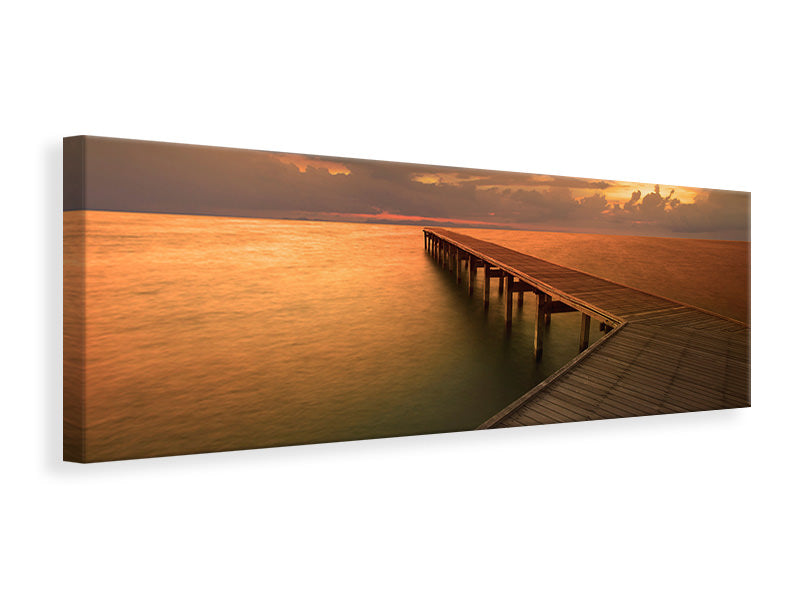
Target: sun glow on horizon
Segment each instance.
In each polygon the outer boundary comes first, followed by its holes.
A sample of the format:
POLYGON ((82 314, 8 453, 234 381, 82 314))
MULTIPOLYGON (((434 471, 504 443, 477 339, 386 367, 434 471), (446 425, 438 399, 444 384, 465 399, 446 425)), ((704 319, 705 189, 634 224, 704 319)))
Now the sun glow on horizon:
MULTIPOLYGON (((698 189, 678 186, 667 186, 655 184, 642 184, 614 181, 611 186, 604 191, 607 202, 612 205, 623 206, 632 199, 632 195, 637 191, 641 193, 641 197, 644 197, 651 193, 655 192, 658 187, 661 196, 666 197, 673 191, 673 197, 679 200, 680 204, 694 204, 700 192, 698 189)), ((591 190, 580 190, 587 192, 585 195, 591 195, 591 190)))

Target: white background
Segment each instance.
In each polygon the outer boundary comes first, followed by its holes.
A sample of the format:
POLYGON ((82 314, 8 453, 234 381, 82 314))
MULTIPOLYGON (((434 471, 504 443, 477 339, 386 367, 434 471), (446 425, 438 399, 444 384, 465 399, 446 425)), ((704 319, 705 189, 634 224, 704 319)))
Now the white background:
POLYGON ((2 38, 2 325, 2 509, 0 594, 7 598, 508 598, 798 598, 797 436, 798 422, 796 305, 798 168, 797 20, 785 3, 619 2, 522 3, 344 2, 111 3, 106 2, 15 3, 4 7, 2 38), (753 257, 753 405, 743 410, 91 465, 60 463, 61 325, 61 136, 87 134, 745 190, 752 191, 753 257))

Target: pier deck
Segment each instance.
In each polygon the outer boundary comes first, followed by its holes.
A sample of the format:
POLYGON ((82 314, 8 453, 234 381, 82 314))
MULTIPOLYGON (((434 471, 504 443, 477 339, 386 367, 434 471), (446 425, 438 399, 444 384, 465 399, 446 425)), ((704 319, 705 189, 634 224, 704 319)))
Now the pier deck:
MULTIPOLYGON (((512 294, 535 294, 535 331, 539 332, 557 306, 583 313, 579 355, 520 398, 482 424, 479 429, 742 407, 750 406, 750 329, 747 324, 536 258, 496 244, 440 228, 424 228, 426 247, 436 259, 459 272, 463 260, 471 283, 480 267, 484 270, 486 304, 491 277, 500 277, 506 286, 507 324, 511 326, 512 294), (597 320, 608 333, 587 349, 589 319, 597 320)), ((534 353, 537 358, 542 351, 540 334, 534 338, 534 353)))

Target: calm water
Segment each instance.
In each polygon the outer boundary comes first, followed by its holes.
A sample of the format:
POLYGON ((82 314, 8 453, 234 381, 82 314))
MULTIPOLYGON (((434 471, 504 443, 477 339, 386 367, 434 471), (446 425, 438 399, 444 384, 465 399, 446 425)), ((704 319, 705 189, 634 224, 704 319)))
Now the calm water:
MULTIPOLYGON (((101 212, 65 213, 65 298, 82 276, 74 239, 86 227, 86 387, 87 459, 100 460, 261 447, 473 429, 577 354, 578 314, 556 314, 546 333, 544 359, 537 365, 532 359, 531 304, 515 311, 515 323, 509 336, 504 328, 504 306, 494 282, 490 310, 483 310, 481 281, 472 296, 425 253, 420 227, 101 212)), ((588 270, 599 254, 636 253, 636 243, 661 246, 668 257, 694 251, 696 265, 704 263, 707 241, 694 248, 693 241, 582 236, 473 230, 469 233, 588 270)), ((692 289, 709 285, 702 267, 699 274, 680 270, 680 289, 669 288, 671 298, 692 300, 692 289)), ((65 312, 65 356, 69 364, 81 340, 74 303, 65 312)), ((651 287, 663 286, 665 268, 651 263, 636 269, 649 274, 651 287)), ((747 295, 745 289, 712 289, 713 298, 747 295)), ((740 259, 733 248, 713 246, 732 263, 740 259)), ((615 279, 613 260, 594 272, 615 279)), ((78 393, 76 379, 65 380, 65 395, 78 393)), ((647 288, 647 280, 630 283, 647 288)), ((600 335, 595 323, 591 340, 600 335)))

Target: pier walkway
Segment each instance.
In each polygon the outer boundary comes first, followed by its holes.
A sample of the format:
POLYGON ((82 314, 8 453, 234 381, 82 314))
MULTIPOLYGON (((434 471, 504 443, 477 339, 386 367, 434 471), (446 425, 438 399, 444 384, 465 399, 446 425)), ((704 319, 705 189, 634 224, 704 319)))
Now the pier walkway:
POLYGON ((484 280, 484 302, 488 307, 491 278, 498 278, 501 294, 505 287, 506 327, 512 327, 513 295, 521 305, 525 292, 532 295, 535 319, 532 359, 541 359, 543 332, 554 312, 579 311, 582 315, 578 343, 579 355, 482 425, 480 429, 742 407, 750 406, 750 327, 745 323, 545 261, 496 244, 440 228, 424 228, 425 248, 442 266, 468 278, 469 294, 480 270, 484 280), (589 347, 589 327, 595 321, 606 334, 589 347))

